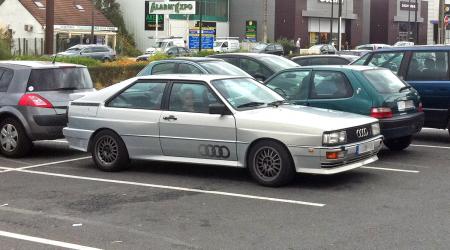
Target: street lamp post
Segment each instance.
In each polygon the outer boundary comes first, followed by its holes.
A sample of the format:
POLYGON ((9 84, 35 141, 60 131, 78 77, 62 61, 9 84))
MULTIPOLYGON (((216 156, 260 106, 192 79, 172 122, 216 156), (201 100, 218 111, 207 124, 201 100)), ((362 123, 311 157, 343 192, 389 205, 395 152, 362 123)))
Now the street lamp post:
POLYGON ((203 18, 202 1, 204 0, 199 0, 199 9, 200 7, 199 13, 200 17, 199 24, 199 51, 202 51, 202 26, 203 18))
POLYGON ((330 35, 329 44, 332 44, 333 34, 333 26, 334 10, 334 0, 332 0, 331 3, 331 10, 330 25, 330 35))
POLYGON ((341 51, 342 39, 341 29, 342 23, 342 6, 343 0, 337 0, 339 1, 338 18, 339 16, 338 31, 338 51, 341 51))

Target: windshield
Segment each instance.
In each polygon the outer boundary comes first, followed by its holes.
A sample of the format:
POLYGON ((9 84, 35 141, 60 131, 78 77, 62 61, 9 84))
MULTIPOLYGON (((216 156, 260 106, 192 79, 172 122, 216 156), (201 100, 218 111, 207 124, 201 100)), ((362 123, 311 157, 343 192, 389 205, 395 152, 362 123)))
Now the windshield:
POLYGON ((264 48, 268 45, 266 44, 258 44, 254 47, 252 48, 255 50, 261 50, 266 49, 264 48))
POLYGON ((223 43, 224 42, 214 42, 214 47, 221 47, 223 43))
POLYGON ((404 82, 397 77, 392 71, 385 69, 379 69, 375 70, 368 70, 363 72, 364 75, 371 84, 378 92, 382 94, 399 93, 401 89, 406 86, 404 82))
POLYGON ((283 57, 279 56, 262 56, 261 59, 263 62, 273 70, 276 72, 286 69, 292 68, 294 67, 298 67, 299 65, 292 61, 283 57))
POLYGON ((88 89, 93 88, 93 84, 88 71, 87 68, 75 67, 68 67, 64 68, 38 69, 32 70, 29 78, 27 90, 33 89, 31 91, 42 91, 65 90, 69 90, 88 89))
POLYGON ((263 107, 267 107, 267 105, 271 103, 280 101, 284 101, 284 99, 276 93, 265 86, 252 79, 248 78, 239 78, 235 79, 216 80, 211 83, 227 101, 231 105, 237 110, 243 109, 263 107))
POLYGON ((214 74, 224 75, 241 76, 249 76, 246 72, 235 66, 226 62, 222 61, 211 61, 209 62, 203 62, 199 64, 209 72, 207 73, 214 74))
POLYGON ((163 48, 167 47, 168 43, 166 42, 157 42, 156 44, 156 48, 163 48))

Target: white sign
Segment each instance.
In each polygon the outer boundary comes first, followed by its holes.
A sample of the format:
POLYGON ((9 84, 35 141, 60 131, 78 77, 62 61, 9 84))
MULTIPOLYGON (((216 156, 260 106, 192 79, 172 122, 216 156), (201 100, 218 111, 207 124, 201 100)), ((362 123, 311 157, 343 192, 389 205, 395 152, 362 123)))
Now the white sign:
MULTIPOLYGON (((333 3, 331 2, 335 3, 339 3, 339 0, 319 0, 319 2, 324 3, 333 3)), ((343 0, 340 1, 343 3, 343 0)))
POLYGON ((147 14, 156 14, 160 15, 173 14, 187 14, 192 15, 196 14, 196 2, 194 1, 175 1, 157 2, 153 2, 149 1, 149 13, 147 14))
MULTIPOLYGON (((80 31, 87 31, 91 30, 91 26, 87 26, 69 25, 54 25, 54 29, 57 30, 61 30, 80 31)), ((97 31, 114 31, 114 32, 118 31, 118 28, 116 27, 110 27, 94 26, 94 30, 97 31)))

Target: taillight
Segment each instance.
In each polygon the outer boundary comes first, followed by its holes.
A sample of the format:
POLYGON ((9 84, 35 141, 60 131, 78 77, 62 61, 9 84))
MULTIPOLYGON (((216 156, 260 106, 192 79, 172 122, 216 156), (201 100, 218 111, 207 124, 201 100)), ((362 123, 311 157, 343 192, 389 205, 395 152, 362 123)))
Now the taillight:
POLYGON ((37 107, 42 108, 53 108, 53 105, 47 100, 41 96, 37 94, 24 94, 19 101, 18 105, 21 106, 37 107))
POLYGON ((387 118, 392 118, 393 116, 393 114, 391 108, 382 107, 380 108, 373 108, 372 107, 370 116, 374 118, 380 119, 387 118))
POLYGON ((418 112, 423 112, 423 105, 420 101, 418 108, 418 112))

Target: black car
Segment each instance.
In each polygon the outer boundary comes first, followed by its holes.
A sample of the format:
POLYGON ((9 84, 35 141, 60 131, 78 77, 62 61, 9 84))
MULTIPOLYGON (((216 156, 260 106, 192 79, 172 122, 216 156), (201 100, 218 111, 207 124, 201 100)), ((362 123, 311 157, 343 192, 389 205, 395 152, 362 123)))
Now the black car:
POLYGON ((312 55, 310 56, 300 56, 291 58, 292 62, 293 61, 301 66, 307 66, 328 65, 347 65, 356 60, 360 57, 356 56, 346 55, 312 55))
POLYGON ((269 43, 261 43, 259 44, 258 44, 254 47, 251 50, 252 53, 263 53, 267 54, 280 55, 280 56, 284 55, 284 49, 282 45, 269 43))
POLYGON ((299 66, 296 63, 290 60, 280 56, 267 54, 249 53, 229 53, 227 54, 218 54, 210 56, 210 57, 222 59, 240 68, 249 74, 256 79, 260 81, 264 81, 274 74, 282 70, 291 68, 299 66))

